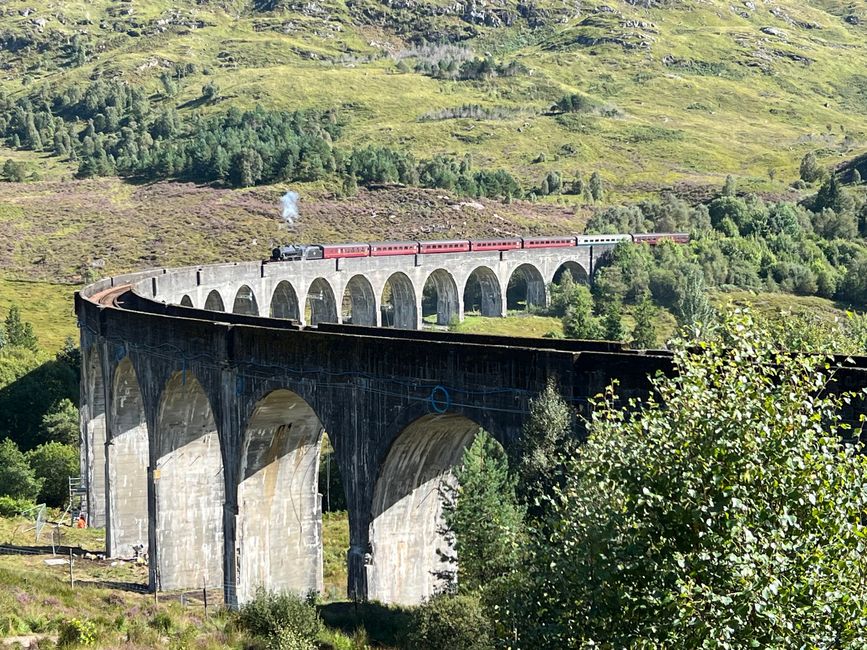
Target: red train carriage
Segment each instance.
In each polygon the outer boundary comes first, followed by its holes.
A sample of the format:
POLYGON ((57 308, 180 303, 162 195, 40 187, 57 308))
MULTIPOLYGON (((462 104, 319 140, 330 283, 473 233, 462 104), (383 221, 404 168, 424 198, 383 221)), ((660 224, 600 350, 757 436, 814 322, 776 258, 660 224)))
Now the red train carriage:
POLYGON ((440 241, 423 241, 419 242, 419 252, 423 254, 450 253, 470 252, 470 242, 467 240, 442 240, 440 241))
POLYGON ((370 244, 370 256, 387 256, 417 254, 419 251, 419 243, 415 241, 413 242, 379 242, 370 244))
POLYGON ((370 255, 370 245, 358 243, 326 244, 321 245, 323 252, 323 258, 327 259, 355 257, 366 257, 370 255))
POLYGON ((471 251, 502 251, 522 248, 522 241, 518 238, 512 239, 496 239, 472 240, 469 242, 471 251))
POLYGON ((543 237, 537 237, 523 238, 523 248, 527 249, 540 248, 548 248, 576 246, 576 237, 570 237, 541 236, 543 237))

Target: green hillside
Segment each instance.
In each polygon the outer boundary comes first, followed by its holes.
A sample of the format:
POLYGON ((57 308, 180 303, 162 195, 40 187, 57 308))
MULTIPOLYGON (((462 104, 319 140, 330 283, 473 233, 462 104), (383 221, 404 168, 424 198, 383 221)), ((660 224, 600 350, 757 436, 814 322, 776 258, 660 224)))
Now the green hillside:
MULTIPOLYGON (((30 2, 11 0, 3 5, 2 86, 14 96, 89 84, 94 79, 124 79, 146 90, 154 106, 179 108, 181 115, 256 106, 277 109, 337 108, 346 124, 340 143, 346 147, 373 143, 411 151, 418 157, 471 153, 476 167, 507 168, 529 189, 553 169, 568 179, 597 170, 613 191, 610 198, 643 196, 662 186, 720 184, 729 172, 743 178, 741 188, 781 193, 793 178, 800 156, 813 149, 828 163, 865 150, 864 112, 867 107, 867 29, 862 4, 817 0, 767 2, 591 0, 577 4, 543 1, 385 3, 369 0, 294 3, 287 0, 225 0, 121 2, 30 2), (552 104, 572 93, 584 98, 578 111, 552 115, 552 104), (486 58, 491 69, 465 70, 463 63, 486 58), (202 101, 202 87, 210 83, 218 90, 210 101, 202 101), (163 72, 175 77, 168 92, 159 78, 163 72)), ((41 155, 39 164, 57 165, 41 155)))

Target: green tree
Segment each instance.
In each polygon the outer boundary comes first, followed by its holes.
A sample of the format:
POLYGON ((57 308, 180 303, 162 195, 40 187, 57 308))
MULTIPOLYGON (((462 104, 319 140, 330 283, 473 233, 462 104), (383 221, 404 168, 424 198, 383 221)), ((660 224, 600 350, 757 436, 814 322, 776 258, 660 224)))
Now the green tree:
POLYGON ((859 445, 841 445, 841 436, 849 435, 839 413, 844 398, 824 393, 830 372, 824 357, 793 356, 743 313, 727 316, 716 338, 699 348, 676 349, 674 377, 655 376, 651 396, 644 403, 617 406, 613 390, 594 407, 586 443, 566 463, 564 488, 548 496, 550 534, 533 539, 520 587, 498 610, 509 615, 508 626, 517 636, 511 647, 556 648, 862 648, 867 634, 864 582, 867 566, 863 540, 867 537, 867 461, 859 445))
POLYGON ((70 399, 63 398, 49 411, 43 415, 42 420, 40 437, 47 442, 57 442, 66 445, 77 445, 79 441, 80 426, 78 409, 70 399))
POLYGON ((707 335, 715 325, 716 313, 709 300, 703 274, 700 270, 694 267, 688 267, 681 279, 678 289, 677 318, 679 326, 686 331, 689 337, 699 339, 707 335))
POLYGON ((591 196, 594 201, 599 201, 603 200, 605 190, 603 181, 598 172, 593 172, 589 180, 588 188, 591 196))
POLYGON ((737 185, 736 181, 732 175, 727 175, 725 181, 722 191, 722 196, 732 197, 737 195, 737 185))
POLYGON ((590 340, 601 338, 603 331, 598 319, 593 314, 593 300, 589 289, 583 285, 576 285, 574 293, 575 299, 568 307, 562 320, 564 335, 569 338, 590 340))
POLYGON ((23 162, 7 159, 3 166, 3 175, 8 181, 15 182, 24 182, 27 177, 27 167, 23 162))
POLYGON ((0 496, 8 496, 19 499, 34 500, 39 494, 41 487, 41 481, 36 476, 25 455, 12 440, 7 438, 0 442, 0 496))
POLYGON ((649 295, 645 293, 635 309, 635 326, 632 333, 631 343, 631 347, 638 349, 650 349, 657 346, 656 337, 655 319, 657 311, 649 295))
POLYGON ((574 428, 576 424, 575 412, 562 397, 554 380, 549 379, 544 390, 536 397, 530 400, 528 416, 524 424, 521 437, 512 450, 512 465, 517 478, 517 491, 519 502, 526 506, 532 519, 538 519, 540 501, 542 496, 550 493, 561 484, 563 460, 570 455, 579 442, 574 428))
POLYGON ((824 175, 824 171, 818 164, 815 154, 812 152, 808 152, 802 159, 800 165, 800 179, 807 183, 812 183, 821 179, 824 175))
POLYGON ((26 321, 22 321, 19 308, 14 303, 10 308, 4 323, 4 327, 6 334, 6 340, 8 345, 26 348, 35 351, 38 349, 38 341, 33 331, 32 324, 26 321))
POLYGON ((202 87, 202 96, 205 100, 210 101, 216 99, 219 95, 220 90, 218 86, 213 82, 209 82, 202 87))
POLYGON ((604 339, 610 341, 621 341, 625 339, 625 335, 622 322, 622 304, 617 300, 610 300, 605 303, 602 318, 602 326, 604 339))
MULTIPOLYGON (((516 566, 521 546, 523 511, 517 504, 514 480, 510 474, 506 453, 494 438, 482 429, 466 450, 461 463, 454 471, 454 481, 445 482, 441 489, 443 519, 456 555, 457 567, 457 583, 461 592, 481 590, 492 581, 506 574, 516 566)), ((452 583, 455 575, 442 576, 452 583)))
POLYGON ((75 447, 57 442, 50 442, 41 445, 26 454, 26 458, 33 470, 38 481, 42 483, 38 498, 39 501, 53 507, 63 507, 68 497, 68 479, 79 475, 79 454, 75 447))
POLYGON ((840 183, 837 179, 835 174, 831 174, 818 191, 812 207, 813 211, 819 213, 826 209, 832 210, 838 214, 852 211, 854 207, 854 200, 840 183))
POLYGON ((855 185, 860 185, 862 182, 862 176, 859 170, 857 168, 853 170, 852 175, 852 184, 855 185))
POLYGON ((549 289, 551 298, 549 305, 549 311, 554 315, 562 317, 566 312, 569 306, 577 300, 577 295, 579 284, 574 279, 570 270, 566 269, 559 279, 559 282, 551 284, 549 289))

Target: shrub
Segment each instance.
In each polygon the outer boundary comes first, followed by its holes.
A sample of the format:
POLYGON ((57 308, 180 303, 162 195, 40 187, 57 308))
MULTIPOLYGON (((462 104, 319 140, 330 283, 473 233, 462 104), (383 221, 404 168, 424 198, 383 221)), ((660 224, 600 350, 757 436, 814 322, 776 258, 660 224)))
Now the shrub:
POLYGON ((12 497, 4 495, 5 496, 0 496, 0 516, 5 517, 12 517, 20 515, 23 512, 35 506, 34 502, 30 500, 12 497))
POLYGON ((493 647, 491 623, 486 617, 478 594, 469 593, 457 595, 442 595, 433 597, 418 608, 412 622, 408 646, 417 650, 485 650, 493 647))
POLYGON ((63 623, 61 629, 58 641, 58 647, 90 646, 95 644, 96 640, 96 625, 91 621, 74 618, 63 623))
POLYGON ((296 595, 287 593, 274 594, 260 589, 253 600, 242 607, 239 618, 240 626, 252 634, 266 641, 267 647, 276 650, 306 650, 315 648, 315 640, 322 627, 321 621, 314 607, 296 595))

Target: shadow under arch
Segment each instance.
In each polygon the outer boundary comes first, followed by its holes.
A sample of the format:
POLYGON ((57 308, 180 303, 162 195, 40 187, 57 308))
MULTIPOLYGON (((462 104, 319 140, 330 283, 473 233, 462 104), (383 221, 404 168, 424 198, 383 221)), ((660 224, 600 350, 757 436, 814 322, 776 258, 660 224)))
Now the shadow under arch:
POLYGON ((321 277, 317 277, 311 284, 308 290, 305 306, 305 319, 307 324, 312 325, 316 325, 320 323, 338 323, 338 314, 334 291, 328 281, 321 277))
POLYGON ((221 295, 217 290, 211 290, 207 296, 204 305, 204 309, 214 311, 225 312, 225 307, 221 295))
POLYGON ((223 526, 224 484, 220 442, 210 401, 198 380, 188 372, 174 372, 163 390, 157 420, 155 450, 153 540, 150 557, 152 583, 159 591, 186 588, 223 587, 223 526))
POLYGON ((540 271, 533 264, 524 263, 515 268, 510 276, 507 288, 507 310, 528 310, 534 307, 545 307, 547 302, 545 281, 540 271))
POLYGON ((255 316, 259 316, 259 311, 258 302, 252 289, 247 285, 242 285, 237 292, 233 304, 232 313, 255 316))
POLYGON ((180 304, 181 306, 190 307, 190 308, 194 307, 194 305, 190 296, 185 294, 181 299, 180 304))
POLYGON ((352 324, 370 326, 376 326, 376 299, 372 285, 364 275, 357 274, 350 279, 346 286, 342 301, 342 322, 352 324))
POLYGON ((412 282, 408 276, 401 272, 396 272, 389 277, 384 286, 381 302, 382 326, 400 329, 413 330, 418 328, 418 316, 415 291, 412 282))
POLYGON ((502 292, 499 280, 493 270, 485 266, 480 266, 473 270, 467 279, 463 292, 464 312, 475 312, 487 317, 499 317, 503 315, 503 305, 502 292))
POLYGON ((310 405, 296 393, 286 389, 278 389, 267 394, 255 404, 247 424, 243 440, 240 479, 237 490, 238 504, 238 601, 241 605, 252 598, 259 586, 271 591, 289 591, 299 594, 323 590, 322 516, 318 482, 320 443, 324 429, 320 420, 310 405))
POLYGON ((386 603, 417 604, 442 587, 441 574, 456 568, 443 557, 453 555, 442 529, 442 504, 440 486, 451 478, 451 470, 460 463, 464 452, 481 428, 477 423, 461 414, 424 415, 406 426, 394 441, 380 470, 374 492, 369 534, 370 562, 367 566, 368 598, 386 603))
POLYGON ((589 285, 589 275, 582 265, 574 261, 566 261, 557 268, 552 278, 552 284, 559 285, 564 275, 568 272, 576 283, 589 285))
POLYGON ((108 556, 129 558, 135 556, 134 546, 148 547, 148 499, 147 468, 149 464, 149 439, 142 394, 135 370, 129 357, 125 357, 116 368, 112 390, 110 438, 107 448, 108 512, 106 532, 108 556))
POLYGON ((460 316, 460 300, 456 283, 451 273, 444 269, 435 269, 425 281, 422 305, 422 317, 435 314, 437 325, 448 325, 460 316))
POLYGON ((82 409, 80 416, 83 422, 83 442, 81 450, 82 475, 86 480, 87 504, 87 518, 89 527, 105 527, 106 513, 106 435, 106 389, 99 350, 93 345, 85 354, 86 381, 86 409, 82 409))
POLYGON ((274 318, 285 319, 300 320, 300 309, 297 294, 292 284, 284 280, 278 283, 273 293, 270 305, 270 317, 274 318))

